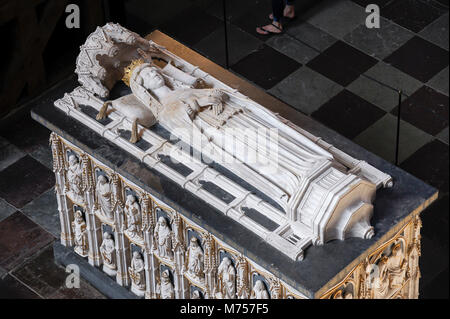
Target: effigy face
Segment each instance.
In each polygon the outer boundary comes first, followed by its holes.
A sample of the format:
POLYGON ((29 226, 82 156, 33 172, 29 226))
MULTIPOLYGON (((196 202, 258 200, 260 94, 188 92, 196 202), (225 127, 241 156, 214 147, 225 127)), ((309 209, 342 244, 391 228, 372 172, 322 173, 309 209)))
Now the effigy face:
MULTIPOLYGON (((331 240, 358 237, 368 239, 375 234, 370 222, 373 212, 373 202, 378 188, 392 186, 392 178, 365 162, 353 158, 286 120, 151 41, 146 40, 116 24, 106 24, 89 36, 78 57, 76 70, 80 86, 55 102, 55 106, 128 152, 129 156, 138 158, 148 166, 166 176, 225 215, 241 224, 293 260, 302 260, 305 249, 312 244, 321 245, 331 240)), ((174 257, 177 231, 163 217, 158 223, 157 241, 155 247, 170 263, 174 257)), ((140 243, 146 240, 138 234, 142 222, 140 205, 129 194, 122 212, 126 221, 124 231, 140 243)), ((103 177, 98 179, 97 194, 99 201, 96 211, 103 218, 114 220, 118 207, 114 206, 110 181, 103 177)), ((186 272, 200 283, 203 279, 203 252, 193 237, 186 254, 186 272)), ((234 295, 236 267, 231 264, 223 264, 221 274, 222 286, 215 292, 219 295, 234 295)), ((143 275, 140 270, 141 256, 136 255, 130 272, 136 291, 145 290, 143 275)), ((160 288, 169 299, 173 294, 171 279, 163 271, 160 288)), ((254 298, 265 298, 267 292, 262 282, 256 282, 251 293, 254 298)), ((77 162, 74 158, 70 191, 77 193, 77 162)), ((116 263, 107 256, 107 241, 103 253, 110 264, 116 263)))

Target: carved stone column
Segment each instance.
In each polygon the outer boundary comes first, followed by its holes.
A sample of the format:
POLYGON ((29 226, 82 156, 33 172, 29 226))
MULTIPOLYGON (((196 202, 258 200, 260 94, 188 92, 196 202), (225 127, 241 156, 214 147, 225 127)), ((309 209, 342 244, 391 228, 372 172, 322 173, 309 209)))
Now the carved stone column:
POLYGON ((215 242, 211 234, 205 233, 203 237, 204 249, 204 260, 205 282, 206 287, 205 296, 211 297, 216 285, 216 278, 217 268, 218 264, 216 258, 215 242))
POLYGON ((101 258, 99 248, 102 239, 101 232, 101 227, 97 221, 95 217, 94 211, 95 203, 95 184, 93 178, 90 160, 86 154, 82 154, 81 158, 83 170, 83 177, 84 191, 86 207, 85 206, 86 214, 85 213, 86 219, 89 245, 89 251, 88 260, 91 265, 97 266, 101 266, 101 258))
POLYGON ((123 208, 120 202, 117 207, 115 214, 115 219, 117 222, 115 228, 116 230, 115 235, 117 239, 116 241, 117 261, 117 273, 116 280, 120 285, 125 286, 129 286, 130 282, 128 274, 129 256, 130 255, 128 241, 124 234, 123 208))
POLYGON ((67 199, 64 192, 66 183, 65 178, 65 166, 62 145, 61 141, 57 134, 51 132, 50 139, 50 143, 52 152, 53 162, 53 171, 55 174, 55 190, 60 220, 61 229, 61 233, 60 237, 61 243, 65 246, 73 246, 73 238, 71 226, 70 211, 71 209, 67 203, 67 199))
POLYGON ((183 233, 183 226, 182 221, 179 215, 175 212, 172 224, 172 231, 173 237, 172 239, 174 255, 174 278, 175 296, 177 299, 184 298, 189 298, 189 292, 187 288, 187 283, 183 275, 184 266, 185 258, 185 253, 183 233))
POLYGON ((145 297, 147 299, 152 299, 155 294, 155 288, 156 286, 155 282, 154 273, 152 270, 152 259, 153 255, 152 253, 154 224, 152 216, 153 214, 152 203, 151 199, 147 194, 143 194, 141 203, 142 211, 142 227, 144 242, 144 247, 143 251, 145 264, 146 286, 145 297))

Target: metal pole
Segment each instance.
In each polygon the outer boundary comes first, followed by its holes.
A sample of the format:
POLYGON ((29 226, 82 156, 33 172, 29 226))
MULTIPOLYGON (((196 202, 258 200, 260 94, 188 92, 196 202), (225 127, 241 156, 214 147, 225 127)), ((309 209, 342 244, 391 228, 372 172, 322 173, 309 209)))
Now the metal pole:
POLYGON ((399 163, 399 150, 400 134, 401 114, 402 96, 402 92, 400 89, 398 92, 399 96, 398 105, 397 124, 396 144, 395 164, 397 167, 399 163))
POLYGON ((225 65, 228 70, 229 67, 229 63, 228 44, 227 23, 226 4, 226 0, 222 0, 223 6, 223 11, 224 27, 224 31, 225 49, 225 65))

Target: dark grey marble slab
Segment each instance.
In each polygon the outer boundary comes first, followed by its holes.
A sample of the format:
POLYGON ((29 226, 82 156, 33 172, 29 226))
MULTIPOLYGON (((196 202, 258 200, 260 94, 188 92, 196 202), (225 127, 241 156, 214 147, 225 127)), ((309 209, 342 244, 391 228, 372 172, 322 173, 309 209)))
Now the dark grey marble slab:
POLYGON ((369 250, 380 244, 390 236, 394 230, 406 223, 409 216, 422 210, 435 194, 437 190, 400 169, 367 151, 308 117, 299 113, 295 121, 300 126, 358 159, 364 160, 394 177, 395 185, 390 189, 382 189, 378 191, 372 223, 375 229, 375 236, 369 240, 353 238, 342 241, 336 240, 321 246, 311 246, 306 251, 304 260, 295 262, 268 244, 248 229, 221 213, 204 201, 185 190, 169 179, 146 165, 84 125, 53 106, 54 101, 73 89, 77 84, 73 76, 51 90, 36 101, 31 115, 34 119, 105 164, 140 187, 166 203, 260 265, 303 293, 308 297, 314 298, 319 290, 341 278, 349 271, 348 267, 366 256, 369 250))

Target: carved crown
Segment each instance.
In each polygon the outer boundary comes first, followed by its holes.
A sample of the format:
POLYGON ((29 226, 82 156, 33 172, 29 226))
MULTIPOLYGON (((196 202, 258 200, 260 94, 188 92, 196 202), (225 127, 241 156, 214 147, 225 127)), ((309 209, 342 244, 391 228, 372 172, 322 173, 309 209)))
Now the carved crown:
POLYGON ((130 86, 130 80, 133 72, 136 67, 144 63, 145 63, 142 59, 138 59, 136 60, 132 60, 132 61, 128 66, 124 68, 124 74, 122 80, 127 86, 130 86))

